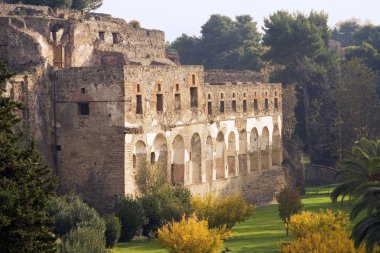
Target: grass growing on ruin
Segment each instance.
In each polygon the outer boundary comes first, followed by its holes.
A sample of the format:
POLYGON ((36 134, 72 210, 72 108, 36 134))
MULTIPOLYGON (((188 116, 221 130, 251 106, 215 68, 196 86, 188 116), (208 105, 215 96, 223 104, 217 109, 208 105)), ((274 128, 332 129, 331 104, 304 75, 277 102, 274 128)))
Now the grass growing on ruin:
MULTIPOLYGON (((282 241, 292 240, 292 237, 286 237, 285 229, 281 220, 278 216, 277 204, 256 208, 254 217, 244 222, 237 225, 233 228, 233 236, 229 240, 225 242, 224 247, 229 247, 234 252, 246 253, 251 252, 279 252, 278 248, 278 244, 282 241)), ((317 211, 328 208, 335 210, 343 209, 348 212, 349 210, 349 203, 340 204, 342 203, 332 204, 329 195, 332 189, 331 185, 330 187, 310 188, 307 191, 306 195, 303 199, 304 206, 304 210, 317 211)), ((118 244, 115 249, 114 253, 139 253, 143 252, 156 253, 165 253, 169 252, 162 248, 158 242, 155 240, 153 241, 142 241, 122 244, 118 244)))

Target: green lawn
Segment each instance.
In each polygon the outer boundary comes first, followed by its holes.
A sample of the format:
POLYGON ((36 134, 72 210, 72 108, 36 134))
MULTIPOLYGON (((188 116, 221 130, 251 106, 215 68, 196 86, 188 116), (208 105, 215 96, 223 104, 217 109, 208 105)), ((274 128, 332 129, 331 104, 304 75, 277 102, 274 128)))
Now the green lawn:
MULTIPOLYGON (((291 240, 291 237, 287 238, 285 232, 284 226, 278 216, 277 205, 273 204, 265 207, 260 207, 256 209, 254 217, 240 224, 236 225, 233 229, 233 237, 226 241, 224 247, 229 247, 234 252, 239 252, 244 253, 253 252, 257 253, 262 252, 278 252, 278 244, 282 241, 291 240)), ((342 205, 341 203, 333 204, 331 202, 328 194, 333 189, 330 187, 321 187, 319 188, 309 188, 303 200, 304 206, 304 210, 317 211, 328 208, 335 210, 341 209, 348 211, 350 206, 347 202, 342 205)), ((143 252, 156 253, 167 253, 167 251, 161 247, 157 241, 140 241, 131 243, 119 244, 115 247, 115 253, 139 253, 143 252)))

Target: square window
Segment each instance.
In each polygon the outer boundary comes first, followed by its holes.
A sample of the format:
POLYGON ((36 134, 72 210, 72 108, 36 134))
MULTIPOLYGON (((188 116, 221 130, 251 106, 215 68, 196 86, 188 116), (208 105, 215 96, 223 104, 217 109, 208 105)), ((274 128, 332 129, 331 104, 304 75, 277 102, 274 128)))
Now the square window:
POLYGON ((78 103, 78 108, 80 116, 81 115, 89 115, 89 111, 90 111, 89 107, 89 103, 78 103))

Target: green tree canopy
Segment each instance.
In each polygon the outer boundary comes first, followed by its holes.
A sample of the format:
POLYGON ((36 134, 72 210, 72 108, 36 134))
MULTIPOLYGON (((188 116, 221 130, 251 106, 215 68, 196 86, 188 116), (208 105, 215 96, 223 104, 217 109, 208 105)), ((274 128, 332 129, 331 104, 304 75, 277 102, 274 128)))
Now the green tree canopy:
MULTIPOLYGON (((21 105, 4 96, 3 90, 0 90, 0 204, 0 252, 55 252, 55 238, 50 227, 52 223, 52 219, 47 215, 46 208, 48 201, 55 195, 55 180, 51 175, 50 169, 42 164, 42 160, 35 148, 32 141, 28 140, 20 131, 16 131, 17 125, 20 121, 18 115, 21 105)), ((6 70, 5 65, 0 63, 0 87, 3 87, 4 80, 12 75, 6 70)))
POLYGON ((261 35, 257 30, 257 24, 253 20, 251 16, 247 15, 237 16, 235 20, 225 16, 215 14, 211 16, 209 20, 202 26, 201 37, 191 37, 184 34, 175 40, 171 45, 171 49, 178 51, 182 64, 202 64, 208 69, 216 68, 221 69, 243 70, 247 69, 259 71, 262 66, 261 57, 265 49, 261 46, 261 35))
POLYGON ((20 3, 32 5, 44 6, 48 6, 52 8, 71 8, 73 9, 89 11, 98 9, 102 4, 104 0, 4 0, 5 3, 15 4, 16 3, 20 3))

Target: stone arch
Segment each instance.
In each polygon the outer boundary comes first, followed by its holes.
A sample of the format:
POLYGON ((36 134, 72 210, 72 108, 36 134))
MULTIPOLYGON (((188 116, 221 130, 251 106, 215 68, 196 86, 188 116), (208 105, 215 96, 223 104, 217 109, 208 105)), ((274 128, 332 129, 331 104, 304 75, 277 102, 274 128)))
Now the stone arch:
POLYGON ((141 140, 137 141, 134 147, 133 156, 133 162, 135 166, 133 166, 137 169, 141 169, 146 161, 147 157, 146 147, 145 143, 141 140))
POLYGON ((238 157, 239 165, 239 174, 246 174, 247 172, 247 133, 244 128, 243 130, 240 131, 239 136, 239 153, 238 157))
POLYGON ((260 158, 259 139, 258 132, 256 128, 254 128, 251 130, 250 137, 250 171, 258 171, 260 168, 259 158, 260 158))
POLYGON ((235 133, 233 132, 231 132, 228 137, 228 147, 227 156, 228 172, 228 176, 232 176, 236 175, 236 140, 235 133))
POLYGON ((181 135, 177 135, 174 139, 172 145, 172 154, 171 175, 171 179, 173 184, 182 185, 184 184, 185 172, 185 151, 184 140, 182 136, 181 135))
POLYGON ((211 136, 208 136, 207 140, 206 141, 206 150, 205 154, 206 166, 206 180, 207 182, 211 182, 213 178, 213 142, 211 136))
POLYGON ((221 132, 219 132, 217 136, 216 143, 216 154, 215 158, 216 168, 216 179, 225 178, 225 158, 224 160, 225 154, 225 141, 224 134, 221 132))
POLYGON ((202 162, 202 158, 201 141, 200 135, 198 133, 194 133, 191 139, 191 145, 190 162, 190 166, 192 174, 192 183, 198 183, 202 182, 201 166, 202 162))
POLYGON ((270 160, 270 155, 269 136, 269 131, 267 127, 264 127, 262 131, 262 134, 260 140, 260 147, 261 165, 261 169, 263 170, 267 170, 271 168, 270 160))
POLYGON ((282 154, 281 135, 279 129, 277 125, 275 125, 273 130, 272 141, 272 165, 275 166, 281 166, 282 162, 282 154))
POLYGON ((162 134, 158 134, 155 138, 153 143, 153 147, 154 157, 156 163, 163 171, 165 176, 166 175, 167 175, 168 154, 168 150, 167 141, 164 135, 162 134))

